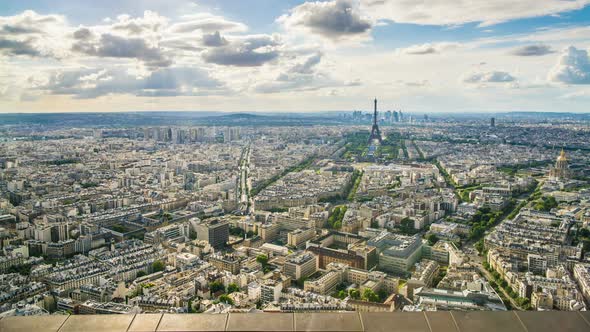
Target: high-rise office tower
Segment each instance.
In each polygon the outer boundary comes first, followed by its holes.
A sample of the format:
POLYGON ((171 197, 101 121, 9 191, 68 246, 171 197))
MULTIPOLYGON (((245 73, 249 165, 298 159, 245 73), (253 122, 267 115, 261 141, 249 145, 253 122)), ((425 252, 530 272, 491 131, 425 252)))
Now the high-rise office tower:
POLYGON ((202 142, 204 142, 206 138, 206 132, 205 128, 201 127, 200 127, 198 128, 197 129, 197 141, 202 142))

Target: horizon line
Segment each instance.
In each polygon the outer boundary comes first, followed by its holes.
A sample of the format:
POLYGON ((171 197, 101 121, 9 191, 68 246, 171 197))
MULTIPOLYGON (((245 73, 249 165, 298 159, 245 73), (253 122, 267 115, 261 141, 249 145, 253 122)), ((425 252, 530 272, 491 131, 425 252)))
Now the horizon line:
MULTIPOLYGON (((320 110, 298 111, 263 110, 253 111, 197 110, 138 110, 116 111, 61 111, 39 112, 18 111, 16 112, 6 112, 0 111, 0 116, 9 115, 38 115, 61 114, 119 114, 142 113, 221 113, 226 115, 237 114, 302 114, 335 113, 345 113, 358 111, 372 113, 372 110, 354 109, 348 110, 320 110)), ((564 114, 583 115, 590 114, 590 112, 555 111, 533 110, 494 111, 433 111, 429 112, 425 111, 406 111, 402 109, 389 109, 380 111, 382 113, 397 111, 409 114, 441 114, 462 114, 483 115, 487 114, 492 115, 497 115, 517 113, 527 113, 532 114, 536 113, 553 114, 564 114)))

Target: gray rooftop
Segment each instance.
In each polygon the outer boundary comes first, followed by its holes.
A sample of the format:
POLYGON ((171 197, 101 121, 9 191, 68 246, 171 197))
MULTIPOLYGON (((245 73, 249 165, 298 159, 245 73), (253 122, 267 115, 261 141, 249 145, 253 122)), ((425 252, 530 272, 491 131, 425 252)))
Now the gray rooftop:
POLYGON ((459 332, 472 331, 485 332, 490 331, 521 332, 590 331, 590 312, 561 312, 557 311, 535 312, 491 312, 487 311, 467 312, 392 312, 382 313, 370 312, 290 313, 264 313, 196 314, 153 314, 121 315, 70 315, 5 317, 0 320, 0 332, 18 332, 31 331, 40 332, 93 331, 130 332, 183 331, 187 332, 198 331, 373 331, 394 332, 398 331, 411 332, 459 332))

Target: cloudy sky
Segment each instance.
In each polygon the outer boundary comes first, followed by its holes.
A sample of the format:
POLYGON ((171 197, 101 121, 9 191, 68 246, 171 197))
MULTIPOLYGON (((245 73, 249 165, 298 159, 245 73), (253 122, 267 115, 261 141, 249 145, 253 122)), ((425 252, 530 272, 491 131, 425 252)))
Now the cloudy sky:
POLYGON ((169 110, 247 111, 309 111, 370 109, 372 97, 379 98, 383 109, 400 109, 411 112, 590 111, 590 0, 343 0, 321 1, 269 0, 103 0, 99 1, 65 0, 4 0, 0 5, 0 112, 65 112, 169 110))

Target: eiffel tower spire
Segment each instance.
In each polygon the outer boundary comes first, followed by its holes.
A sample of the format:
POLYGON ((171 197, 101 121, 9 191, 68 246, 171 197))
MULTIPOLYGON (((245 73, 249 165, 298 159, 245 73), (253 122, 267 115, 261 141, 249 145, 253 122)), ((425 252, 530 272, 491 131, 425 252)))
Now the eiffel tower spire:
POLYGON ((375 99, 374 102, 374 108, 373 123, 370 136, 369 139, 369 143, 373 141, 374 140, 378 140, 381 144, 382 140, 381 134, 380 132, 377 121, 377 99, 375 99))
POLYGON ((373 121, 373 125, 377 125, 377 99, 375 99, 374 102, 374 112, 373 121))

